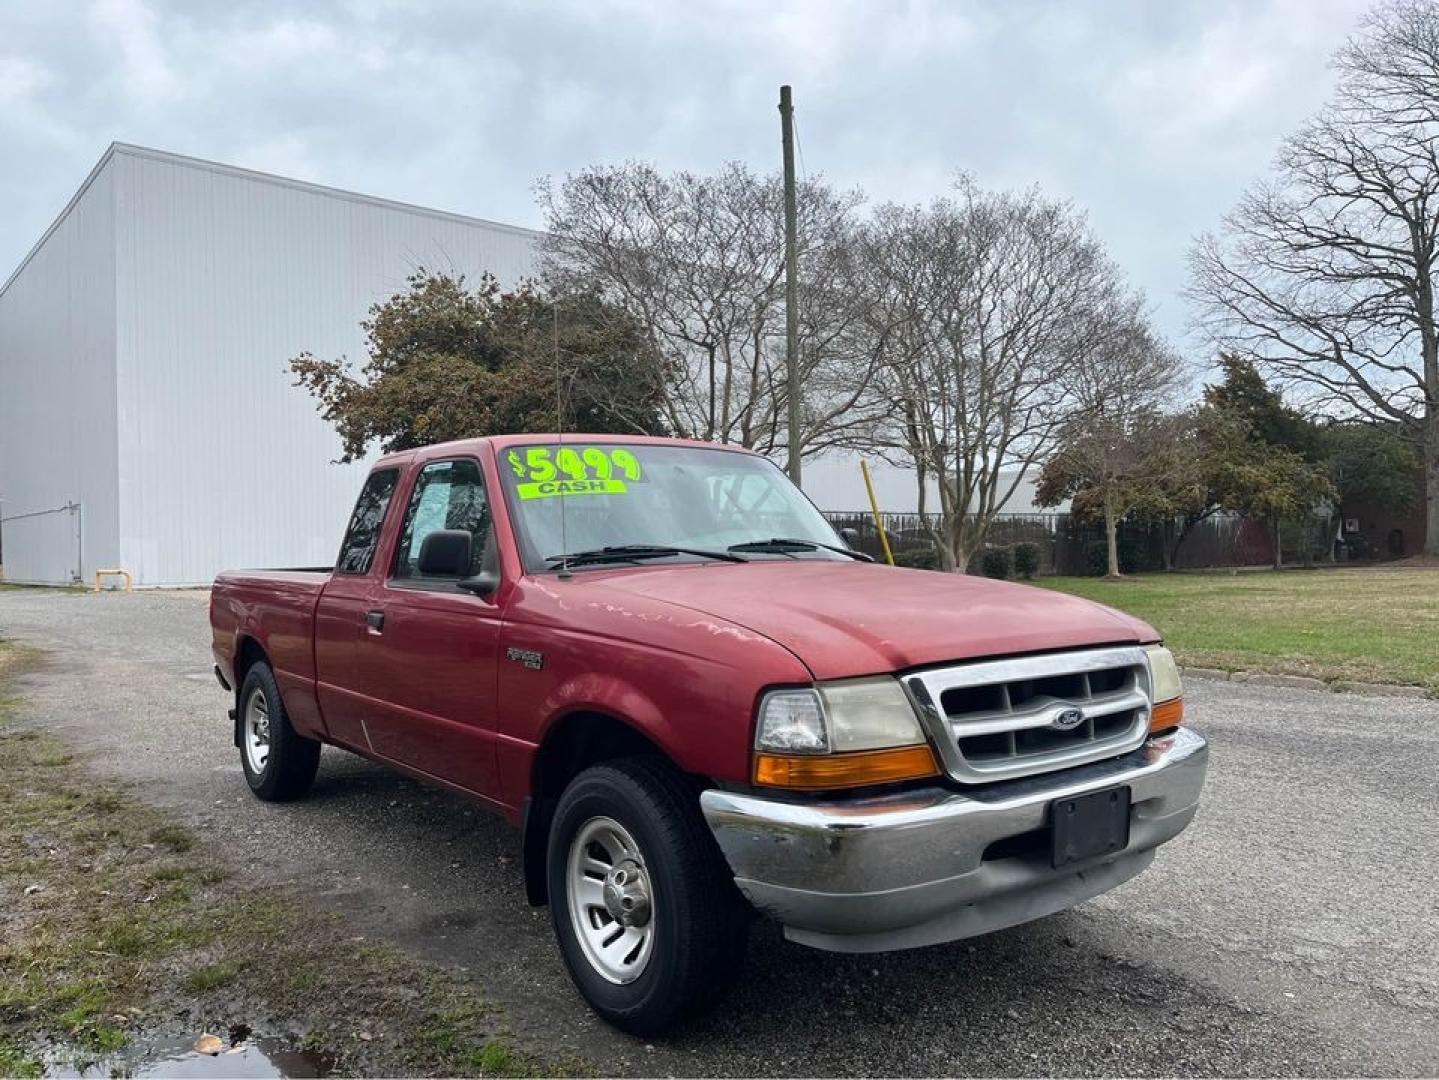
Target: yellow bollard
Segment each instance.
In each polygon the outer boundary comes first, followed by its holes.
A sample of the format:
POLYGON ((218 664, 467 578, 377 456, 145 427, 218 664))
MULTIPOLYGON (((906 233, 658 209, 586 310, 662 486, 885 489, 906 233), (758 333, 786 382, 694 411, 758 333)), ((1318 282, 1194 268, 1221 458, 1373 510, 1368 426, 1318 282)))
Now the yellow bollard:
POLYGON ((894 566, 894 560, 880 514, 870 475, 866 461, 861 460, 861 469, 872 511, 886 561, 889 565, 894 566))
POLYGON ((101 591, 101 578, 107 576, 117 576, 124 578, 124 591, 129 592, 133 591, 132 575, 126 570, 118 568, 97 569, 94 576, 93 591, 97 592, 101 591))

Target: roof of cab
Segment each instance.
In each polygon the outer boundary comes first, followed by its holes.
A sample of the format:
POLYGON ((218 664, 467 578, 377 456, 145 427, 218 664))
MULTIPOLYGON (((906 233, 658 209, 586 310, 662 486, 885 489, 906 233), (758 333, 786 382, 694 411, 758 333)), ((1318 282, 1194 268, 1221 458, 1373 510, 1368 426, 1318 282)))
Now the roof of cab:
POLYGON ((417 458, 427 460, 467 451, 474 452, 488 443, 498 453, 512 446, 523 445, 570 443, 648 445, 674 445, 719 450, 758 456, 755 452, 734 444, 723 444, 700 440, 655 436, 614 434, 568 433, 521 433, 452 441, 386 454, 376 461, 375 466, 392 466, 406 463, 417 458))

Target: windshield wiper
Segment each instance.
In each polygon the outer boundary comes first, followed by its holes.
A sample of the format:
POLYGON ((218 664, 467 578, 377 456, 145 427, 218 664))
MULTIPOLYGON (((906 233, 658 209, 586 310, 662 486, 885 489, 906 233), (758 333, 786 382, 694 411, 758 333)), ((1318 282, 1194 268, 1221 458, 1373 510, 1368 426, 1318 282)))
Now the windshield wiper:
POLYGON ((873 558, 865 553, 848 548, 816 541, 793 538, 770 538, 729 545, 728 552, 742 551, 786 553, 798 550, 807 551, 823 549, 847 556, 858 561, 874 562, 873 558))
POLYGON ((561 563, 571 564, 637 561, 644 559, 667 557, 677 555, 688 555, 724 561, 741 563, 750 561, 732 552, 662 545, 633 544, 607 546, 602 548, 583 550, 575 553, 548 556, 545 561, 550 564, 561 563))

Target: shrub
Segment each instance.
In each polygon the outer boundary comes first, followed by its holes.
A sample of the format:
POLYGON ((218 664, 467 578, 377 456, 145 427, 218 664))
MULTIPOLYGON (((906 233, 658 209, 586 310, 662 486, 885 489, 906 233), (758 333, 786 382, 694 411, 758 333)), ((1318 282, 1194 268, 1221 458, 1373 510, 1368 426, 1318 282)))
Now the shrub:
MULTIPOLYGON (((1147 569, 1151 569, 1148 550, 1143 544, 1121 533, 1117 543, 1117 555, 1121 574, 1130 574, 1147 569)), ((1102 539, 1088 543, 1086 547, 1086 562, 1088 574, 1092 576, 1106 576, 1108 568, 1107 543, 1102 539)))
POLYGON ((938 552, 931 544, 924 546, 900 550, 893 553, 896 566, 901 567, 936 571, 940 569, 940 560, 938 552))
POLYGON ((1017 576, 1027 580, 1033 579, 1038 574, 1041 564, 1041 550, 1038 544, 1030 541, 1015 543, 1012 548, 1014 569, 1017 576))
MULTIPOLYGON (((1107 543, 1103 540, 1087 542, 1085 548, 1086 575, 1103 577, 1107 574, 1108 566, 1107 543)), ((1121 572, 1123 568, 1123 557, 1121 551, 1120 556, 1121 572)))
POLYGON ((1011 550, 1006 547, 995 546, 986 548, 981 555, 980 564, 981 571, 984 576, 997 579, 1006 579, 1011 576, 1013 568, 1013 561, 1011 550))

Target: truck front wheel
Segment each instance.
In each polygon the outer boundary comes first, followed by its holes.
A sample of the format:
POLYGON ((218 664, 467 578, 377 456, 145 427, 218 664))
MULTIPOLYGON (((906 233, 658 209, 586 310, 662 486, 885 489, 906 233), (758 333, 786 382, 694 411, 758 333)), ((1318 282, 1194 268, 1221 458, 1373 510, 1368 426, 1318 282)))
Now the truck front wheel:
POLYGON ((308 791, 316 775, 321 748, 319 742, 300 736, 290 724, 273 673, 268 665, 262 661, 254 664, 247 673, 239 695, 239 741, 245 778, 253 793, 264 801, 281 801, 299 798, 308 791))
POLYGON ((749 916, 701 816, 693 790, 662 760, 635 758, 606 763, 581 772, 561 795, 549 837, 547 859, 549 905, 561 951, 574 982, 595 1011, 616 1026, 639 1035, 656 1032, 712 1003, 732 981, 742 963, 749 916))

